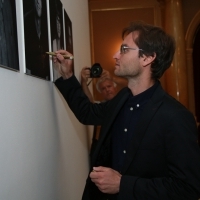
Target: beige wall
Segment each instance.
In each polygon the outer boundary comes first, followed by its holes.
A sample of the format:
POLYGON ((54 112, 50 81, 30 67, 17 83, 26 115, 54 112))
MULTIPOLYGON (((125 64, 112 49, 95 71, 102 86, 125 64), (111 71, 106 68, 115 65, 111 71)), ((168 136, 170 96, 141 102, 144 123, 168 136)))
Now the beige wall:
MULTIPOLYGON (((22 0, 16 0, 17 4, 18 22, 18 28, 20 60, 20 72, 16 72, 2 68, 0 68, 0 139, 0 200, 80 200, 82 195, 83 190, 88 172, 88 141, 85 127, 78 122, 59 93, 52 82, 51 82, 28 76, 23 73, 24 63, 24 58, 22 22, 23 18, 22 13, 22 0)), ((79 72, 83 65, 91 65, 90 50, 88 9, 88 5, 87 0, 61 0, 72 22, 73 32, 74 54, 74 63, 76 76, 79 77, 79 72)))

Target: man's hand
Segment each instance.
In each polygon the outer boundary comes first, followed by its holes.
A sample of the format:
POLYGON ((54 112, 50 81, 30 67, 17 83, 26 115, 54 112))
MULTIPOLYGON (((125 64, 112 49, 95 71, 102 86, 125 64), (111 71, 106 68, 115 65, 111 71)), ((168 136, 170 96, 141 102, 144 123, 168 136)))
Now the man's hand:
POLYGON ((81 83, 83 83, 87 84, 88 79, 90 76, 90 69, 87 67, 83 67, 81 71, 81 83))
POLYGON ((70 78, 73 74, 72 63, 73 61, 69 59, 66 59, 62 56, 64 55, 71 56, 73 55, 68 52, 64 50, 59 50, 55 52, 56 54, 56 56, 53 56, 53 61, 56 69, 61 75, 64 79, 66 79, 70 78))
POLYGON ((93 167, 93 171, 90 174, 91 181, 95 183, 95 184, 101 192, 111 194, 115 194, 119 192, 119 189, 121 177, 122 175, 118 172, 110 168, 99 166, 101 167, 93 167))
POLYGON ((108 71, 104 69, 103 70, 103 71, 101 75, 101 78, 107 78, 112 79, 111 75, 110 75, 109 71, 108 71))

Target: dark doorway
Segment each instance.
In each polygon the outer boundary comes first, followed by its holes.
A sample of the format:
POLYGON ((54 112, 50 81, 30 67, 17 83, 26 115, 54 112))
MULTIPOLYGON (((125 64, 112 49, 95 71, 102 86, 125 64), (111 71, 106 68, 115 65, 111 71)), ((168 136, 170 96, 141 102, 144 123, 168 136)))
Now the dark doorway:
POLYGON ((200 25, 199 23, 196 34, 193 47, 193 63, 194 81, 194 87, 195 105, 195 112, 197 119, 198 122, 200 122, 200 25))

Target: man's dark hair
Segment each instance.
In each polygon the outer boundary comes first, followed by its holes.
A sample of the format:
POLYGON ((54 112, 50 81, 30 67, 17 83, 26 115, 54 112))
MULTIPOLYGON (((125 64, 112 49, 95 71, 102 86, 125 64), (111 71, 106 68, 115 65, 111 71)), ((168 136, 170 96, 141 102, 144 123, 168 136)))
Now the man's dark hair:
POLYGON ((132 22, 128 27, 123 30, 122 34, 122 38, 135 31, 137 31, 139 34, 135 41, 134 41, 141 50, 139 52, 139 57, 142 57, 143 55, 150 56, 154 56, 156 53, 156 57, 151 66, 152 76, 153 79, 159 79, 163 74, 170 66, 172 62, 175 51, 175 41, 173 37, 167 34, 159 27, 158 27, 140 22, 132 22))

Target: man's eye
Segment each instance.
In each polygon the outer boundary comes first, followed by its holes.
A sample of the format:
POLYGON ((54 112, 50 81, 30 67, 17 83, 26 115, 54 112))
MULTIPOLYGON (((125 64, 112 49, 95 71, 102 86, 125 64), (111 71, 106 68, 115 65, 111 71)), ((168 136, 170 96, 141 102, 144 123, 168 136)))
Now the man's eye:
POLYGON ((127 49, 124 45, 122 48, 122 52, 125 53, 128 51, 128 47, 127 49))

